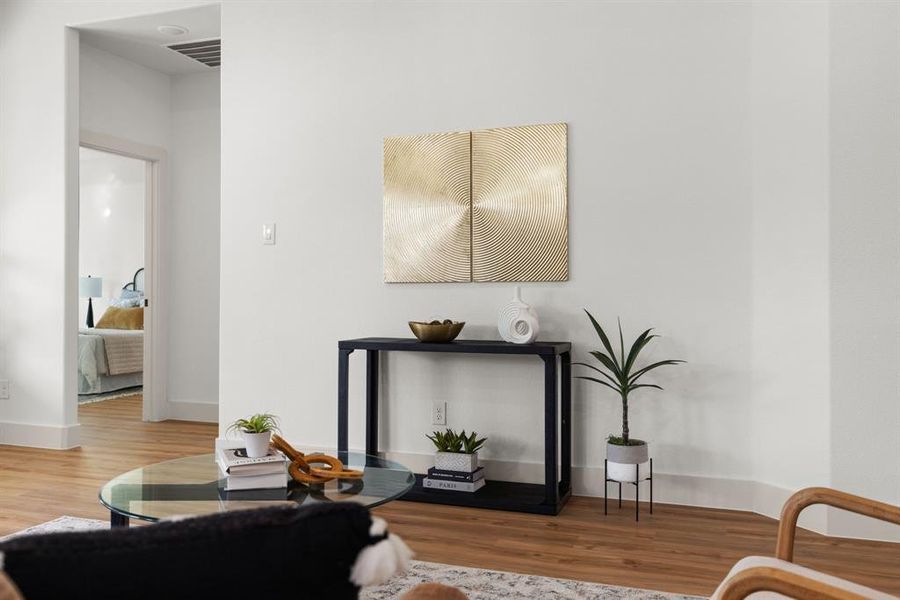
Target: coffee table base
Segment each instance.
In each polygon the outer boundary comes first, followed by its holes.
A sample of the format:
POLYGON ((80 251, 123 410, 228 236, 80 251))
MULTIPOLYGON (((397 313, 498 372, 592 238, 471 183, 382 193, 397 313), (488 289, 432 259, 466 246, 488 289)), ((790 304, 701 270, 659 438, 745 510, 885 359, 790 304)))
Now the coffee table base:
POLYGON ((114 511, 110 511, 110 528, 125 527, 129 527, 129 518, 122 515, 114 511))

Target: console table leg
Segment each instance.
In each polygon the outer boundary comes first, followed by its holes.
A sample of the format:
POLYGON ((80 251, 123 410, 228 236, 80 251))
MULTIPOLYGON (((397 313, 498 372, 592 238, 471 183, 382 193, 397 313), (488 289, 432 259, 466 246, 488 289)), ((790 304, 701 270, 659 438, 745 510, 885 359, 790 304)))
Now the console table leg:
POLYGON ((560 375, 561 381, 560 385, 561 417, 561 486, 562 493, 567 493, 571 488, 571 456, 572 450, 571 433, 572 429, 571 418, 571 356, 569 352, 565 352, 560 355, 560 375))
POLYGON ((337 449, 339 453, 348 451, 348 431, 349 425, 348 421, 349 401, 349 356, 352 352, 352 350, 339 349, 338 378, 338 422, 337 449))
POLYGON ((366 350, 366 357, 367 362, 366 375, 366 453, 370 455, 376 455, 378 451, 378 397, 379 375, 379 352, 376 350, 366 350))
POLYGON ((653 515, 653 460, 651 457, 650 462, 649 492, 650 508, 650 514, 653 515))
POLYGON ((557 359, 555 355, 542 356, 545 365, 544 374, 544 421, 545 439, 544 443, 545 451, 544 463, 545 471, 545 503, 554 507, 558 504, 559 492, 557 462, 557 359))
POLYGON ((129 518, 122 515, 114 511, 110 511, 110 528, 125 527, 129 527, 129 518))

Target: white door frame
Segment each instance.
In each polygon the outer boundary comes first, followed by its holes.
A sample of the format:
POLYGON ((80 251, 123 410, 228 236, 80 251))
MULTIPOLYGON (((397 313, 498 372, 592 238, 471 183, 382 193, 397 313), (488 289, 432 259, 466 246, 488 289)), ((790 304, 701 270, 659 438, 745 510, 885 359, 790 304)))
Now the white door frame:
POLYGON ((162 197, 167 189, 167 157, 164 149, 96 132, 80 130, 79 146, 144 160, 147 164, 146 181, 144 261, 145 275, 145 296, 148 305, 144 311, 144 329, 149 334, 144 336, 143 421, 159 421, 166 418, 166 360, 165 304, 160 301, 164 281, 160 239, 160 222, 162 197))

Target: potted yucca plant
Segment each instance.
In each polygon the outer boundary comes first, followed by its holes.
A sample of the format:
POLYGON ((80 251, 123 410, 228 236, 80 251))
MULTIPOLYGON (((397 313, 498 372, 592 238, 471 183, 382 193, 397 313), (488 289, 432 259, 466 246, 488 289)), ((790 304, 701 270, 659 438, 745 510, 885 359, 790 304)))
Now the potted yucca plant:
POLYGON ((477 433, 473 431, 470 435, 464 429, 461 433, 454 432, 451 428, 443 432, 434 431, 432 435, 425 435, 436 446, 435 462, 435 469, 472 473, 478 469, 478 450, 486 443, 487 438, 478 438, 477 433))
POLYGON ((259 413, 246 418, 237 419, 229 427, 227 432, 237 431, 241 433, 244 441, 248 458, 265 457, 268 453, 272 432, 279 433, 278 420, 274 415, 267 413, 259 413))
POLYGON ((638 389, 647 388, 663 389, 658 384, 638 383, 645 374, 659 367, 683 363, 683 360, 663 360, 638 368, 636 364, 641 351, 657 336, 651 334, 652 329, 647 330, 637 337, 626 354, 622 329, 619 321, 619 354, 617 355, 608 337, 602 327, 589 312, 585 310, 603 346, 603 350, 589 352, 599 363, 600 367, 585 363, 573 363, 592 370, 602 376, 603 379, 585 375, 578 378, 594 382, 615 391, 621 399, 622 407, 622 428, 621 435, 610 434, 607 441, 607 477, 619 481, 635 481, 636 477, 635 465, 647 462, 649 455, 647 442, 630 437, 628 415, 628 400, 638 389))

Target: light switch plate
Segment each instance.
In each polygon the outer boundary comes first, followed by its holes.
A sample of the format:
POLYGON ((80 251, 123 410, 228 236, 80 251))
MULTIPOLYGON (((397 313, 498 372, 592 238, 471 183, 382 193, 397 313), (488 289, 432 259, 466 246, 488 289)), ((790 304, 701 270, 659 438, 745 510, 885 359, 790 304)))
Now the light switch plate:
POLYGON ((264 224, 262 228, 262 239, 264 245, 275 245, 275 233, 276 227, 274 223, 269 224, 264 224))
POLYGON ((9 399, 9 380, 0 380, 0 399, 9 399))

